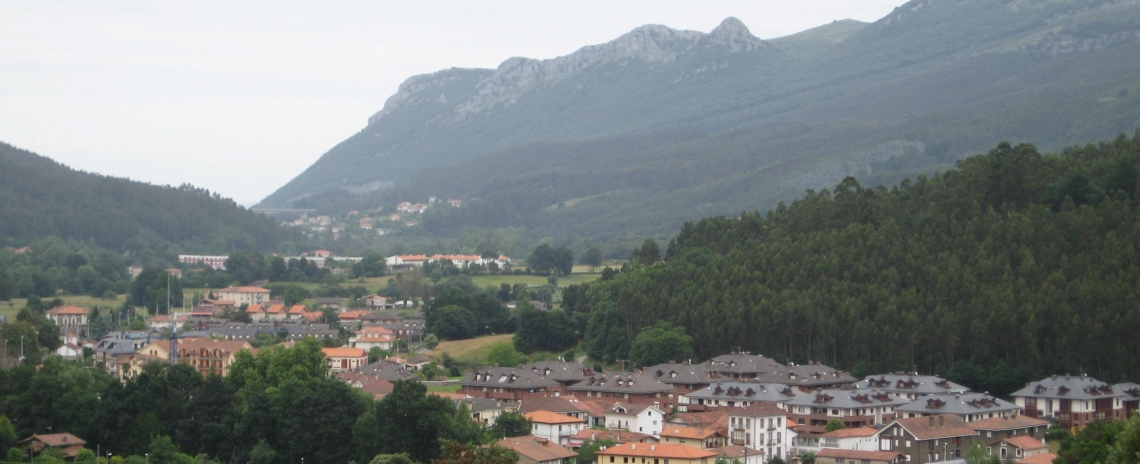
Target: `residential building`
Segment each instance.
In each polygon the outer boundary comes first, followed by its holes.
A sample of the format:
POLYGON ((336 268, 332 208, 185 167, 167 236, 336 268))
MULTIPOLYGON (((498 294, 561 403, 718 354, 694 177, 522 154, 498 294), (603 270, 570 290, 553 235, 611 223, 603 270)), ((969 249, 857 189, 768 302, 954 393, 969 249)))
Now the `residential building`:
POLYGON ((468 396, 517 401, 550 396, 558 396, 560 388, 558 382, 548 379, 529 369, 495 367, 474 372, 460 382, 461 387, 459 392, 468 396))
POLYGON ((393 347, 394 338, 392 331, 383 327, 375 326, 366 326, 357 331, 356 334, 349 338, 349 343, 352 348, 359 348, 367 351, 373 348, 378 348, 382 350, 389 350, 393 347))
POLYGON ((897 464, 905 462, 905 456, 900 453, 888 451, 852 450, 837 448, 825 448, 816 453, 816 464, 897 464))
POLYGON ((158 338, 157 333, 143 332, 116 332, 109 334, 97 343, 93 349, 94 353, 95 363, 103 368, 110 375, 121 378, 120 363, 126 362, 129 357, 158 338))
POLYGON ((1072 429, 1085 426, 1094 421, 1111 421, 1125 418, 1124 399, 1127 394, 1117 390, 1111 385, 1086 376, 1066 376, 1055 376, 1030 383, 1012 394, 1017 405, 1023 409, 1025 415, 1036 418, 1053 418, 1060 426, 1072 429))
POLYGON ((659 381, 650 375, 626 372, 594 373, 585 379, 571 386, 567 390, 574 396, 590 398, 609 398, 630 403, 645 404, 659 403, 668 407, 668 394, 673 391, 671 387, 659 381))
POLYGON ((400 323, 404 318, 397 313, 392 311, 370 311, 359 318, 366 325, 372 325, 395 324, 400 323))
POLYGON ((668 444, 678 444, 697 447, 703 449, 708 449, 719 448, 725 446, 727 441, 725 436, 719 434, 717 430, 700 427, 687 427, 667 426, 660 433, 660 442, 668 444))
POLYGON ((83 449, 86 441, 69 433, 56 433, 58 434, 33 435, 17 442, 16 448, 22 450, 29 451, 37 455, 49 448, 59 449, 67 460, 74 460, 78 452, 83 449))
POLYGON ((668 363, 644 368, 642 372, 653 376, 661 382, 672 387, 677 395, 682 396, 707 387, 715 382, 725 379, 720 373, 710 369, 708 364, 677 363, 672 361, 668 363))
POLYGON ((65 333, 68 330, 78 333, 77 331, 87 326, 88 322, 88 309, 70 305, 66 305, 51 309, 45 312, 46 316, 61 329, 61 333, 65 333))
POLYGON ((940 377, 928 375, 920 375, 916 373, 893 373, 874 376, 869 376, 855 385, 858 389, 875 389, 888 392, 907 399, 914 400, 928 395, 961 392, 969 392, 969 388, 949 381, 940 377))
POLYGON ((326 358, 330 370, 334 372, 341 372, 356 369, 367 364, 368 356, 365 350, 357 348, 323 348, 322 351, 326 358))
POLYGON ((453 400, 457 405, 461 404, 466 405, 474 421, 489 426, 494 425, 498 418, 503 414, 507 412, 513 412, 517 410, 518 403, 484 398, 478 398, 464 397, 453 400))
POLYGON ((227 311, 231 311, 236 308, 236 304, 233 300, 213 299, 201 299, 198 304, 196 311, 209 311, 214 314, 218 315, 227 311))
POLYGON ((625 430, 658 436, 664 427, 665 413, 659 406, 653 405, 629 403, 617 403, 607 408, 606 419, 606 427, 615 430, 625 430))
POLYGON ((831 448, 849 450, 878 451, 879 445, 877 437, 878 429, 871 427, 858 427, 860 428, 840 429, 818 435, 797 435, 795 442, 796 448, 801 453, 808 451, 816 452, 822 449, 831 448))
POLYGON ((625 443, 597 452, 598 464, 663 464, 667 462, 671 464, 714 464, 718 454, 714 451, 678 444, 663 444, 625 443))
POLYGON ((790 364, 773 371, 761 373, 752 378, 757 382, 782 384, 795 387, 805 392, 811 392, 823 389, 832 389, 844 387, 856 383, 857 379, 846 373, 817 362, 802 365, 790 364))
POLYGON ((390 269, 404 267, 421 267, 430 260, 426 255, 397 255, 385 258, 387 267, 390 269))
POLYGON ((754 379, 764 373, 777 372, 786 368, 783 364, 761 355, 754 355, 746 353, 734 353, 718 356, 707 362, 709 369, 731 379, 742 380, 754 379))
POLYGON ((587 421, 572 417, 547 411, 526 412, 524 416, 532 422, 532 435, 552 441, 561 445, 568 445, 570 442, 570 437, 587 427, 587 421))
POLYGON ((560 394, 564 395, 569 394, 569 387, 588 378, 589 376, 594 374, 593 368, 574 362, 557 361, 555 362, 536 362, 523 365, 522 369, 528 369, 550 380, 557 382, 560 387, 560 394))
POLYGON ((734 445, 726 445, 712 450, 718 453, 718 457, 729 462, 738 462, 742 464, 763 464, 767 462, 766 458, 762 450, 757 450, 742 446, 734 445))
POLYGON ((373 395, 374 399, 378 400, 383 398, 394 390, 393 383, 380 377, 363 374, 353 371, 338 372, 337 376, 351 387, 360 389, 373 395))
POLYGON ((756 403, 746 407, 733 409, 729 413, 729 444, 757 449, 763 452, 765 456, 765 461, 777 456, 783 459, 787 459, 795 441, 794 432, 789 429, 787 419, 788 411, 778 403, 756 403))
POLYGON ((990 454, 996 456, 1003 461, 1011 459, 1019 460, 1050 452, 1049 448, 1044 439, 1038 439, 1028 436, 1023 435, 1009 438, 1004 438, 996 440, 987 444, 987 448, 990 454))
POLYGON ((1018 436, 1028 436, 1042 441, 1050 424, 1046 421, 1026 416, 1020 415, 1008 417, 995 418, 969 422, 968 425, 978 433, 984 439, 989 440, 995 438, 1008 438, 1018 436))
POLYGON ((727 437, 729 433, 729 408, 721 408, 708 411, 698 412, 683 412, 670 415, 666 420, 665 427, 674 426, 679 426, 697 428, 713 429, 723 434, 727 437))
POLYGON ((758 383, 734 381, 727 381, 714 383, 703 389, 679 397, 680 406, 687 406, 687 410, 693 412, 708 408, 727 407, 743 407, 754 403, 765 402, 785 403, 798 398, 813 398, 815 397, 796 388, 781 384, 758 383))
POLYGON ((578 448, 587 441, 610 440, 616 444, 631 443, 647 443, 654 444, 659 443, 659 439, 650 435, 642 433, 617 430, 603 430, 587 428, 582 430, 570 437, 570 446, 574 448, 578 448))
POLYGON ((978 420, 1016 416, 1020 414, 1021 408, 1016 404, 982 393, 942 393, 928 395, 915 401, 896 407, 896 416, 905 418, 926 416, 940 414, 953 414, 967 422, 978 420))
POLYGON ((219 300, 224 300, 233 301, 236 306, 259 304, 269 301, 271 291, 260 287, 244 286, 239 287, 229 287, 219 290, 215 293, 219 300))
MULTIPOLYGON (((254 352, 252 345, 245 341, 215 340, 203 338, 186 338, 178 340, 176 361, 180 364, 187 364, 193 366, 200 373, 205 376, 215 374, 223 376, 228 375, 228 369, 236 360, 236 354, 242 350, 254 352)), ((138 354, 147 355, 160 359, 166 360, 170 359, 171 340, 157 340, 138 350, 138 354)), ((152 358, 136 358, 137 364, 141 364, 152 360, 152 358)))
POLYGON ((366 307, 374 309, 386 309, 394 307, 390 302, 390 298, 376 294, 372 294, 361 298, 360 302, 366 306, 366 307))
POLYGON ((505 438, 499 441, 498 445, 514 451, 518 454, 518 464, 575 464, 578 454, 549 440, 533 436, 523 436, 505 438))
POLYGON ((217 256, 195 255, 179 255, 178 259, 180 263, 195 265, 200 263, 211 267, 216 270, 225 270, 225 262, 228 258, 228 256, 217 256))
POLYGON ((317 307, 321 309, 331 309, 339 311, 344 309, 344 298, 317 298, 315 302, 317 307))
POLYGON ((374 377, 381 378, 390 382, 406 381, 418 379, 417 375, 403 364, 389 362, 385 360, 382 360, 356 368, 354 371, 358 373, 374 377))
POLYGON ((565 415, 575 418, 585 420, 588 425, 592 425, 590 408, 576 398, 571 396, 561 396, 557 397, 553 397, 533 398, 524 400, 518 405, 517 412, 526 413, 540 411, 547 411, 565 415))
POLYGON ((839 420, 848 428, 853 428, 886 424, 895 418, 895 409, 910 402, 905 399, 899 398, 886 392, 875 390, 827 389, 814 392, 816 393, 797 397, 785 402, 794 419, 799 426, 797 430, 802 434, 824 434, 828 421, 839 420))
POLYGON ((1130 418, 1140 413, 1140 384, 1132 383, 1122 383, 1114 386, 1115 390, 1124 394, 1123 399, 1124 418, 1130 418))
POLYGON ((1052 464, 1058 456, 1056 454, 1049 452, 1039 454, 1026 458, 1014 461, 1017 464, 1052 464))
POLYGON ((963 459, 973 442, 983 441, 966 422, 954 415, 933 416, 897 419, 879 432, 878 438, 880 451, 892 451, 902 453, 908 462, 915 464, 926 464, 941 461, 963 459))

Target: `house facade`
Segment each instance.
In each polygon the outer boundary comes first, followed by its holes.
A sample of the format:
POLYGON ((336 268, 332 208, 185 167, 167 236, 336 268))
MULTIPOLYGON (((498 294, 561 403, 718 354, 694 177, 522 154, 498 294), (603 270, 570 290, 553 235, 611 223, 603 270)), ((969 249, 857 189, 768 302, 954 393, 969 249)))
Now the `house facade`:
POLYGON ((225 300, 232 301, 237 306, 259 304, 270 301, 270 290, 258 287, 244 286, 238 287, 229 287, 216 291, 217 300, 225 300))
POLYGON ((572 417, 547 411, 536 411, 523 414, 532 422, 532 435, 562 445, 569 445, 571 436, 586 428, 587 421, 572 417))
POLYGON ((1126 418, 1124 403, 1126 393, 1118 391, 1114 386, 1086 376, 1066 376, 1053 376, 1032 383, 1012 394, 1017 405, 1023 409, 1025 415, 1034 418, 1053 418, 1060 426, 1072 429, 1087 426, 1090 422, 1118 420, 1126 418))
POLYGON ((325 355, 327 364, 332 372, 341 372, 356 369, 367 365, 368 357, 366 350, 358 348, 323 348, 322 351, 325 355))
POLYGON ((650 375, 627 372, 608 372, 599 374, 595 373, 583 380, 571 386, 567 389, 572 395, 588 399, 595 398, 604 398, 629 403, 651 405, 655 403, 668 407, 669 403, 669 394, 673 391, 671 387, 659 381, 650 375))
POLYGON ((895 408, 909 403, 907 399, 899 398, 884 391, 869 390, 827 389, 794 398, 785 403, 798 426, 797 430, 802 434, 821 434, 825 432, 827 423, 833 420, 839 420, 848 428, 882 425, 895 419, 895 408))
POLYGON ((626 403, 617 403, 607 408, 606 419, 606 427, 612 430, 623 430, 647 434, 658 437, 664 427, 665 413, 659 406, 642 404, 626 403))
POLYGON ((788 411, 777 403, 757 403, 743 408, 734 409, 729 412, 729 443, 733 445, 756 449, 763 453, 765 462, 776 456, 786 460, 790 453, 795 439, 793 431, 788 428, 787 419, 788 411))
POLYGON ((1020 415, 1021 409, 1017 404, 982 393, 939 393, 925 396, 910 403, 896 407, 897 416, 902 418, 919 417, 942 414, 953 414, 967 422, 996 418, 1010 417, 1020 415))
POLYGON ((898 419, 881 430, 878 435, 880 451, 891 451, 903 454, 906 461, 915 464, 923 464, 964 458, 972 444, 982 440, 975 431, 966 422, 954 415, 933 416, 898 419))
POLYGON ((468 396, 517 401, 559 395, 560 385, 556 382, 527 369, 495 367, 474 372, 460 382, 461 387, 459 392, 468 396))

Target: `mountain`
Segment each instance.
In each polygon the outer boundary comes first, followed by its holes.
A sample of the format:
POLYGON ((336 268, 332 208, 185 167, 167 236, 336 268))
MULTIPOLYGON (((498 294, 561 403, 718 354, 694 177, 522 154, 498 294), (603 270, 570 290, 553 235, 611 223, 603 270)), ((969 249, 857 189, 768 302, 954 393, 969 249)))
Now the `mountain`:
POLYGON ((952 167, 956 160, 1005 140, 1031 140, 1050 151, 1086 140, 1107 139, 1140 126, 1140 2, 1129 0, 915 0, 871 24, 845 20, 768 42, 755 38, 741 22, 730 17, 708 34, 645 25, 613 41, 550 60, 511 58, 494 70, 452 69, 408 79, 363 130, 326 153, 314 165, 262 202, 262 206, 310 206, 332 211, 376 207, 432 195, 474 200, 466 207, 423 219, 428 232, 447 234, 473 225, 524 226, 539 235, 611 237, 627 233, 661 233, 687 219, 771 207, 806 190, 827 187, 852 174, 871 185, 952 167))
POLYGON ((50 159, 0 142, 0 243, 22 244, 48 236, 90 242, 98 246, 118 250, 150 247, 156 244, 176 245, 178 249, 198 253, 217 253, 240 249, 276 250, 279 243, 291 236, 273 220, 241 207, 231 200, 191 186, 165 187, 73 170, 50 159))

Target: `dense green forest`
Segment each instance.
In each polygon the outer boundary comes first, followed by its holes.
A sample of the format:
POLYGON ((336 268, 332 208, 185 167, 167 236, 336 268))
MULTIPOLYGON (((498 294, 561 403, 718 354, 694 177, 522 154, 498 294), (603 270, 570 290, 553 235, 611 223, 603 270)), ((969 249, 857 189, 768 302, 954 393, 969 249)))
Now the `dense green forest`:
POLYGON ((41 156, 0 142, 0 245, 23 246, 32 241, 50 236, 86 242, 95 247, 138 254, 148 251, 200 254, 211 254, 250 249, 276 252, 283 242, 294 238, 289 231, 280 227, 273 219, 254 213, 215 193, 190 186, 164 187, 74 170, 41 156))
MULTIPOLYGON (((311 462, 369 462, 378 454, 407 453, 412 460, 425 463, 441 456, 441 440, 450 440, 461 445, 483 445, 502 437, 511 420, 492 429, 473 421, 467 408, 440 397, 426 395, 426 388, 416 382, 398 382, 393 393, 378 401, 329 374, 319 341, 308 339, 288 349, 280 345, 260 350, 256 356, 242 350, 227 377, 203 376, 187 364, 149 363, 140 375, 123 384, 96 368, 50 356, 39 369, 29 363, 0 372, 0 430, 8 420, 17 437, 27 437, 33 433, 68 432, 86 440, 90 449, 120 457, 135 456, 142 463, 144 454, 164 450, 171 455, 158 459, 151 455, 151 463, 223 462, 295 463, 304 458, 311 462)), ((14 446, 0 432, 0 447, 14 446)), ((520 428, 529 433, 529 424, 520 428)))
POLYGON ((1140 130, 1134 138, 1067 149, 1057 155, 1041 155, 1034 146, 1002 144, 987 154, 960 161, 957 169, 892 187, 865 188, 849 177, 831 191, 815 192, 767 214, 751 213, 687 223, 670 245, 664 263, 631 267, 590 286, 585 299, 575 296, 572 310, 591 314, 583 345, 597 359, 626 359, 637 330, 665 320, 686 328, 698 359, 740 349, 795 362, 820 361, 860 373, 917 369, 947 375, 970 386, 983 386, 998 394, 1008 393, 1036 375, 1084 372, 1106 381, 1136 380, 1140 374, 1140 337, 1140 266, 1137 173, 1140 162, 1140 130))

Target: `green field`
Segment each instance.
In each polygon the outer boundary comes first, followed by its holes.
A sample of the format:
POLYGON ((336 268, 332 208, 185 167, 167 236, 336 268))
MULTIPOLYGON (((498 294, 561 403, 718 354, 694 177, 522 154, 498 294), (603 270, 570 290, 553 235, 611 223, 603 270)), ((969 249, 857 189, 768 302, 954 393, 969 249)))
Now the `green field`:
POLYGON ((426 353, 429 357, 439 359, 445 351, 452 357, 463 362, 483 363, 491 347, 499 343, 512 343, 513 335, 510 334, 487 336, 464 340, 442 342, 433 350, 426 353))
POLYGON ((461 386, 462 385, 457 384, 453 385, 432 385, 426 387, 428 392, 449 393, 457 393, 461 386))
MULTIPOLYGON (((84 295, 61 295, 50 298, 43 298, 44 302, 49 301, 53 298, 58 298, 62 300, 67 304, 89 308, 95 306, 106 307, 113 306, 117 307, 125 301, 127 295, 118 295, 115 300, 110 300, 84 295)), ((10 308, 14 308, 13 314, 26 306, 26 298, 14 298, 8 301, 0 302, 0 314, 6 314, 10 308)))
MULTIPOLYGON (((481 275, 472 277, 472 282, 476 285, 480 287, 492 286, 497 287, 504 283, 510 284, 523 283, 532 286, 538 286, 547 284, 547 277, 535 275, 481 275)), ((558 286, 564 286, 592 282, 598 278, 601 274, 579 274, 575 273, 568 276, 559 277, 558 282, 558 286)))

